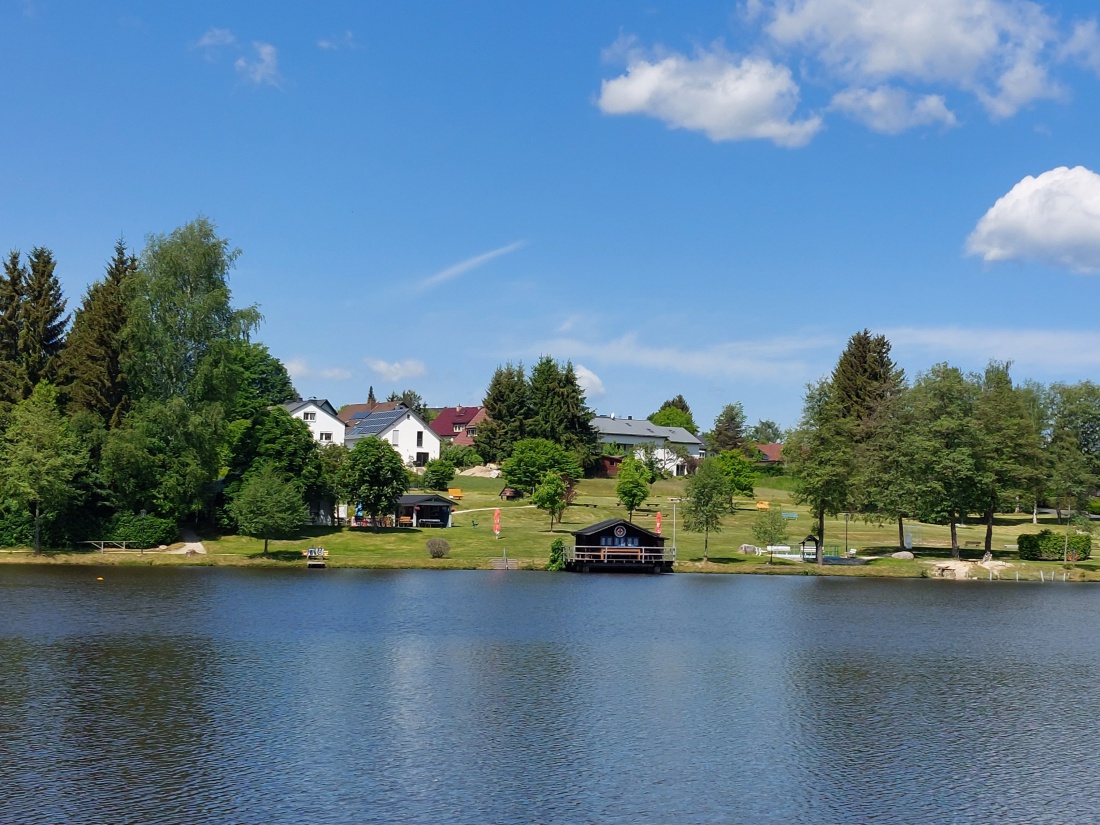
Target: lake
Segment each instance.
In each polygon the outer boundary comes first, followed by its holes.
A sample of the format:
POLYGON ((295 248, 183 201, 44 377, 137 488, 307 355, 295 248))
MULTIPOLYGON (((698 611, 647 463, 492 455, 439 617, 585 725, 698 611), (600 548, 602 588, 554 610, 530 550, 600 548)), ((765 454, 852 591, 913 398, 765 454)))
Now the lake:
POLYGON ((1094 821, 1100 801, 1097 785, 1100 588, 1094 585, 711 575, 619 576, 493 571, 242 570, 209 568, 94 568, 4 565, 0 570, 0 819, 5 823, 598 823, 1068 823, 1094 821))

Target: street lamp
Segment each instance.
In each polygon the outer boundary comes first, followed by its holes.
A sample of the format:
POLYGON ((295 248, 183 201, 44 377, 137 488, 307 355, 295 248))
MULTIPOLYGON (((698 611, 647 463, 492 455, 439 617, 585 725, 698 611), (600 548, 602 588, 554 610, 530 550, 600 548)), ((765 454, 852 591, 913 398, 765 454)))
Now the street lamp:
POLYGON ((845 519, 845 559, 848 555, 848 527, 850 519, 851 513, 846 511, 843 515, 845 519))

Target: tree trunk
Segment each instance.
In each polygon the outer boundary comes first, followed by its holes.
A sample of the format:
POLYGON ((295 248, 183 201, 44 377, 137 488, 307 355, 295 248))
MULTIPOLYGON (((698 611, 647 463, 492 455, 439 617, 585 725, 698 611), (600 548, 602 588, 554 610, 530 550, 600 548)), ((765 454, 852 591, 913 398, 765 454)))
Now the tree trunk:
POLYGON ((704 547, 704 556, 703 560, 705 564, 709 561, 708 553, 709 537, 709 525, 705 528, 704 547))
POLYGON ((1033 526, 1038 524, 1037 517, 1037 500, 1033 505, 1032 522, 1033 526))
POLYGON ((952 557, 956 559, 960 557, 957 532, 956 515, 955 511, 951 510, 949 513, 950 526, 951 548, 952 557))
POLYGON ((898 545, 899 551, 905 550, 904 533, 904 516, 898 516, 898 545))
POLYGON ((265 535, 264 542, 264 544, 263 555, 267 556, 268 552, 269 540, 265 535))
POLYGON ((632 523, 633 509, 634 508, 632 508, 628 510, 628 519, 630 523, 632 523))
POLYGON ((35 501, 35 513, 34 536, 34 554, 39 555, 41 550, 40 541, 40 513, 38 501, 35 501))
POLYGON ((987 554, 992 552, 992 538, 994 515, 994 505, 990 504, 986 513, 986 528, 984 549, 987 554))
POLYGON ((818 543, 816 551, 816 565, 823 565, 824 561, 824 529, 825 517, 824 508, 818 509, 818 543))

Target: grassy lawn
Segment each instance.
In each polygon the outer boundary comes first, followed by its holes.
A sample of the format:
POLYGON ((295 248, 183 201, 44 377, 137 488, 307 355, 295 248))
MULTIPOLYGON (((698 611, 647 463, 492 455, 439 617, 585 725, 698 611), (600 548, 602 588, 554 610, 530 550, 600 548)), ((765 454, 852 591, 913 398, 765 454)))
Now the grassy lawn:
MULTIPOLYGON (((497 497, 504 484, 498 479, 459 477, 452 484, 464 492, 450 529, 306 528, 294 539, 271 542, 268 556, 262 556, 263 541, 235 535, 203 534, 207 556, 117 553, 51 553, 34 560, 24 551, 0 552, 0 562, 39 561, 59 563, 130 564, 191 564, 305 566, 300 552, 308 546, 322 546, 330 552, 329 567, 483 569, 505 553, 523 568, 544 568, 554 537, 570 543, 572 531, 601 520, 627 515, 615 501, 614 480, 592 479, 579 483, 576 501, 550 533, 548 516, 523 501, 503 502, 497 497), (431 560, 424 545, 428 538, 445 538, 453 548, 446 559, 431 560), (501 537, 493 535, 493 509, 501 508, 501 537)), ((951 558, 948 527, 907 522, 906 529, 914 534, 916 560, 896 560, 887 556, 897 549, 896 524, 877 525, 855 520, 848 523, 847 542, 861 556, 885 556, 857 566, 816 565, 739 554, 739 545, 753 542, 751 526, 756 513, 755 501, 744 500, 724 520, 722 531, 710 535, 708 562, 703 563, 703 535, 686 532, 678 506, 676 520, 677 570, 698 572, 910 577, 927 576, 930 560, 951 558)), ((1050 517, 1033 526, 1028 515, 999 516, 994 528, 994 558, 1016 565, 1001 573, 1005 578, 1037 579, 1066 572, 1070 580, 1100 580, 1100 562, 1089 561, 1065 567, 1059 562, 1021 562, 1005 545, 1016 545, 1019 533, 1059 528, 1050 517)), ((763 478, 755 497, 798 517, 789 521, 789 543, 795 547, 815 526, 807 509, 793 505, 788 480, 763 478)), ((664 535, 671 540, 674 525, 673 506, 667 499, 683 495, 683 479, 657 481, 645 508, 634 514, 635 522, 652 531, 658 507, 662 514, 664 535)), ((961 552, 964 559, 981 559, 984 525, 963 525, 958 528, 960 543, 974 543, 961 552)), ((844 519, 826 520, 826 549, 842 554, 845 544, 844 519)))

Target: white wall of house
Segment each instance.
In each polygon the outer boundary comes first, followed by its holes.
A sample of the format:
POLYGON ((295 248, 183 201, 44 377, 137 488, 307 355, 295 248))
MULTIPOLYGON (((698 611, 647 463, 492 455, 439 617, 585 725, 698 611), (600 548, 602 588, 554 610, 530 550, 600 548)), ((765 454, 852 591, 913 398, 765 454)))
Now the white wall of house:
POLYGON ((344 423, 317 404, 309 403, 293 413, 294 417, 304 420, 309 427, 315 440, 323 445, 332 443, 343 444, 346 428, 344 423))
MULTIPOLYGON (((390 444, 401 456, 403 461, 410 466, 423 465, 426 461, 439 459, 441 440, 422 419, 410 411, 377 436, 390 444)), ((349 437, 345 441, 346 447, 353 448, 360 438, 369 436, 349 437)))

